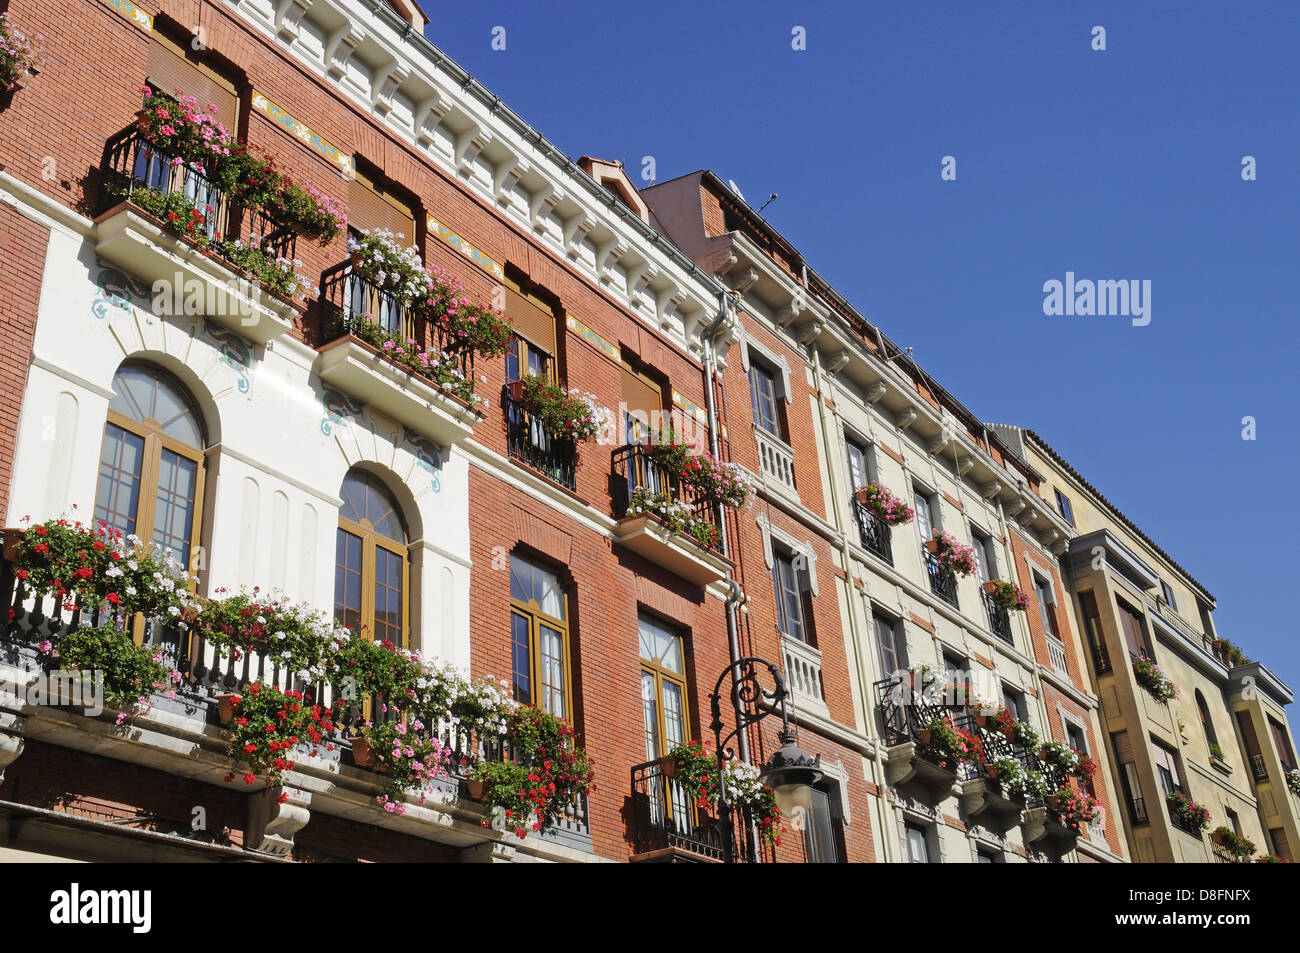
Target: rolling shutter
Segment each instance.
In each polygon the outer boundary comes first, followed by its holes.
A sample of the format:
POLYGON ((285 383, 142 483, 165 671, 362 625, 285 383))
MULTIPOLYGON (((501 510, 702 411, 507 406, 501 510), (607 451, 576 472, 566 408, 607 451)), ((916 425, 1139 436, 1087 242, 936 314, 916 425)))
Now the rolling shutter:
POLYGON ((159 92, 173 97, 178 89, 196 99, 200 108, 206 111, 209 105, 216 107, 214 114, 232 136, 238 133, 238 96, 234 84, 194 58, 192 53, 155 33, 150 46, 147 77, 149 83, 159 92))
POLYGON ((506 318, 517 334, 552 357, 556 356, 556 320, 554 314, 533 297, 523 294, 514 282, 509 282, 506 289, 506 318))
POLYGON ((622 379, 622 398, 629 412, 639 412, 645 415, 646 419, 653 424, 652 414, 663 412, 663 401, 661 392, 658 386, 633 370, 625 364, 621 367, 622 379))
POLYGON ((398 236, 404 247, 415 243, 415 215, 407 203, 377 187, 361 173, 357 173, 349 187, 349 203, 348 216, 350 226, 361 231, 389 230, 398 236))

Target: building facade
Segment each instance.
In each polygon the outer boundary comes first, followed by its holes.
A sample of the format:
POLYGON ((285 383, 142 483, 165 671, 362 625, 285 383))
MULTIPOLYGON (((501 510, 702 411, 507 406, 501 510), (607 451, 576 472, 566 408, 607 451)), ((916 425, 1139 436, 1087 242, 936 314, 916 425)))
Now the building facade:
MULTIPOLYGON (((360 634, 490 683, 568 726, 594 763, 596 784, 542 831, 502 830, 472 795, 469 761, 454 762, 427 795, 393 806, 388 782, 344 731, 270 783, 242 783, 226 747, 220 697, 248 682, 314 688, 260 646, 235 664, 193 635, 174 635, 179 684, 127 722, 32 696, 52 648, 89 619, 26 591, 8 540, 0 576, 0 825, 5 858, 529 862, 717 861, 724 855, 717 819, 669 774, 674 746, 713 739, 710 695, 719 692, 724 731, 734 726, 725 673, 741 658, 766 660, 783 676, 800 747, 821 758, 810 809, 770 839, 740 827, 734 849, 761 862, 1106 862, 1204 859, 1156 800, 1169 784, 1230 811, 1239 832, 1285 857, 1300 836, 1287 773, 1296 767, 1284 713, 1292 694, 1260 663, 1225 665, 1208 593, 1125 522, 1034 434, 981 422, 806 264, 801 254, 709 171, 638 189, 617 161, 567 157, 421 35, 429 21, 411 1, 81 0, 56 6, 13 0, 10 19, 44 38, 42 70, 0 102, 0 313, 0 522, 13 529, 64 516, 130 531, 174 554, 197 578, 197 595, 277 590, 360 634), (136 113, 160 94, 212 117, 326 208, 347 208, 346 228, 323 237, 257 210, 248 181, 227 182, 186 160, 136 113), (490 310, 510 325, 509 343, 477 352, 456 339, 455 323, 422 323, 397 286, 370 270, 355 243, 381 233, 439 278, 452 306, 490 310), (730 467, 748 498, 734 507, 701 497, 654 452, 665 434, 730 467), (1100 669, 1098 657, 1121 658, 1130 630, 1156 642, 1185 695, 1174 708, 1148 704, 1128 665, 1100 669), (591 439, 575 439, 529 396, 532 377, 584 401, 603 422, 591 439), (872 483, 892 490, 913 516, 892 526, 859 492, 872 483), (272 287, 249 248, 277 257, 301 287, 272 287), (970 555, 958 572, 932 542, 941 533, 970 555), (1011 610, 995 598, 999 580, 1025 594, 1011 610), (948 733, 980 751, 959 756, 939 743, 948 733), (1157 575, 1171 586, 1160 604, 1146 590, 1157 575), (1191 621, 1167 610, 1176 602, 1199 609, 1191 621)), ((738 758, 761 766, 781 744, 771 717, 734 739, 738 758)), ((159 624, 134 621, 136 641, 160 646, 159 624)))

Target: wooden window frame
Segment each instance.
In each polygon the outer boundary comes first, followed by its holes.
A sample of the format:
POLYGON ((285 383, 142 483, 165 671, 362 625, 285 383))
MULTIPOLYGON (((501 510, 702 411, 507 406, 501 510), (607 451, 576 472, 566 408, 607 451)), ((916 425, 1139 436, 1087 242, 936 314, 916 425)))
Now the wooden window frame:
POLYGON ((370 641, 374 640, 375 630, 374 619, 377 558, 375 550, 379 548, 402 558, 402 627, 400 648, 410 649, 412 638, 409 543, 398 543, 376 532, 368 519, 364 519, 358 524, 339 515, 337 529, 361 538, 362 544, 361 601, 358 634, 365 633, 370 641))
MULTIPOLYGON (((539 624, 543 622, 561 633, 562 651, 561 669, 564 678, 563 693, 563 714, 554 716, 569 724, 573 724, 573 686, 569 622, 554 617, 542 611, 540 605, 531 600, 525 602, 511 595, 510 600, 510 610, 528 620, 529 628, 530 705, 544 711, 541 699, 542 679, 539 624)), ((569 590, 561 585, 561 593, 564 600, 565 616, 570 615, 572 609, 569 590)), ((514 673, 513 658, 510 666, 512 680, 514 673)))
MULTIPOLYGON (((148 545, 152 545, 162 450, 167 449, 196 463, 196 475, 193 517, 191 523, 190 550, 186 571, 192 566, 195 549, 199 546, 204 500, 206 448, 196 448, 163 433, 157 421, 140 422, 110 408, 105 421, 144 439, 139 478, 140 483, 136 508, 134 534, 148 545)), ((98 465, 102 466, 103 444, 102 439, 98 465)), ((99 474, 97 474, 96 491, 98 495, 99 474)))

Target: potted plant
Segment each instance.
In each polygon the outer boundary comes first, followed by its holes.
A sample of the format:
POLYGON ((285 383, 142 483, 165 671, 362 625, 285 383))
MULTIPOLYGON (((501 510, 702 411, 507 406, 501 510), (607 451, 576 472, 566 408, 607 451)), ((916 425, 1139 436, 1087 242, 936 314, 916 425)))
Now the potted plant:
POLYGON ((1210 741, 1208 744, 1208 750, 1211 757, 1221 762, 1224 762, 1224 754, 1221 746, 1216 741, 1210 741))
POLYGON ((699 808, 716 801, 718 767, 716 758, 708 753, 700 741, 692 741, 686 744, 674 745, 666 759, 672 762, 671 774, 666 768, 664 776, 674 778, 688 796, 693 798, 699 808))
POLYGON ((1099 803, 1093 796, 1086 792, 1067 784, 1062 786, 1047 799, 1051 807, 1058 812, 1061 822, 1072 831, 1079 833, 1084 825, 1091 822, 1097 815, 1099 803))
POLYGON ((1029 601, 1028 595, 1017 585, 1011 582, 1000 580, 991 580, 983 583, 983 589, 991 598, 996 605, 1007 611, 1023 611, 1027 608, 1029 601))
POLYGON ((229 724, 235 716, 234 713, 241 699, 241 695, 234 693, 218 693, 216 696, 218 703, 219 722, 224 725, 229 724))
MULTIPOLYGON (((289 757, 297 748, 311 749, 333 731, 332 711, 320 705, 307 703, 298 690, 283 691, 273 685, 253 682, 235 705, 234 717, 227 730, 230 740, 229 755, 233 760, 246 762, 250 768, 241 778, 250 786, 261 777, 270 787, 279 784, 285 772, 293 769, 295 762, 289 757)), ((224 778, 228 784, 236 777, 233 771, 224 778)))
POLYGON ((11 23, 7 12, 0 15, 0 92, 11 91, 25 88, 31 77, 38 75, 39 45, 44 38, 39 34, 34 38, 30 38, 11 23))
POLYGON ((1293 794, 1300 795, 1300 768, 1293 768, 1286 772, 1285 777, 1287 788, 1293 794))
POLYGON ((359 767, 371 768, 375 766, 376 760, 374 751, 367 737, 363 734, 357 734, 350 739, 353 758, 354 763, 359 767))
POLYGON ((136 645, 129 632, 110 624, 94 627, 81 627, 72 629, 61 636, 57 643, 57 656, 60 669, 98 674, 102 681, 103 699, 108 706, 123 712, 144 715, 150 708, 149 697, 155 692, 167 691, 180 677, 180 673, 172 669, 169 659, 156 648, 136 645))
POLYGON ((1142 655, 1132 663, 1136 681, 1154 698, 1162 703, 1166 703, 1177 697, 1179 691, 1173 683, 1157 665, 1154 660, 1146 656, 1142 655))
POLYGON ((902 499, 896 496, 886 487, 873 480, 855 491, 856 501, 887 525, 899 525, 909 523, 914 517, 914 510, 902 499))
POLYGON ((1079 768, 1080 760, 1079 754, 1067 745, 1056 741, 1048 741, 1039 748, 1038 758, 1045 763, 1054 766, 1067 773, 1073 773, 1079 768))
POLYGON ((930 538, 926 540, 926 548, 941 566, 960 576, 969 576, 976 570, 976 560, 973 548, 960 543, 949 533, 939 530, 934 530, 930 538))
POLYGON ((529 409, 540 418, 548 431, 555 436, 580 441, 595 440, 609 428, 609 411, 600 405, 594 394, 585 394, 575 389, 567 391, 540 376, 530 375, 511 385, 511 398, 529 409), (520 389, 515 388, 515 384, 521 385, 520 389))
POLYGON ((1199 832, 1204 831, 1208 826, 1211 818, 1208 810, 1195 802, 1180 791, 1174 791, 1167 795, 1166 801, 1171 813, 1181 818, 1190 829, 1199 832))
POLYGON ((1220 826, 1211 833, 1211 839, 1217 846, 1221 847, 1238 862, 1247 862, 1255 852, 1256 848, 1253 842, 1225 826, 1220 826))

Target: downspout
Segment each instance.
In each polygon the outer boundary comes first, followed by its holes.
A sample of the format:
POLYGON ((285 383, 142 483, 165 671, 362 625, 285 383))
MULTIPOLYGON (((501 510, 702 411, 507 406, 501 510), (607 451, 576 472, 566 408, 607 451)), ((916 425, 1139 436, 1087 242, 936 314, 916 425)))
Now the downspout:
MULTIPOLYGON (((700 333, 704 348, 706 409, 709 425, 710 451, 715 458, 719 457, 719 432, 714 391, 716 368, 713 337, 718 328, 731 312, 727 291, 719 291, 719 311, 717 317, 700 333)), ((730 591, 725 601, 730 660, 733 665, 741 658, 736 608, 746 600, 741 588, 732 575, 728 574, 727 579, 730 591)), ((719 527, 723 553, 730 555, 726 516, 720 511, 719 527)), ((746 763, 750 762, 749 745, 746 731, 738 734, 739 757, 746 763)))
MULTIPOLYGON (((714 390, 716 370, 713 337, 718 328, 731 312, 727 291, 719 291, 719 311, 717 316, 703 331, 701 337, 704 346, 706 410, 709 422, 710 454, 719 459, 719 431, 714 390)), ((725 601, 730 660, 733 665, 741 658, 736 608, 747 600, 735 577, 729 574, 726 579, 729 585, 729 593, 725 601)), ((745 830, 749 856, 757 862, 760 858, 756 826, 751 822, 745 830)), ((737 733, 738 753, 743 763, 752 764, 747 732, 737 733)), ((719 529, 723 552, 729 556, 730 552, 725 511, 719 506, 719 529)))

